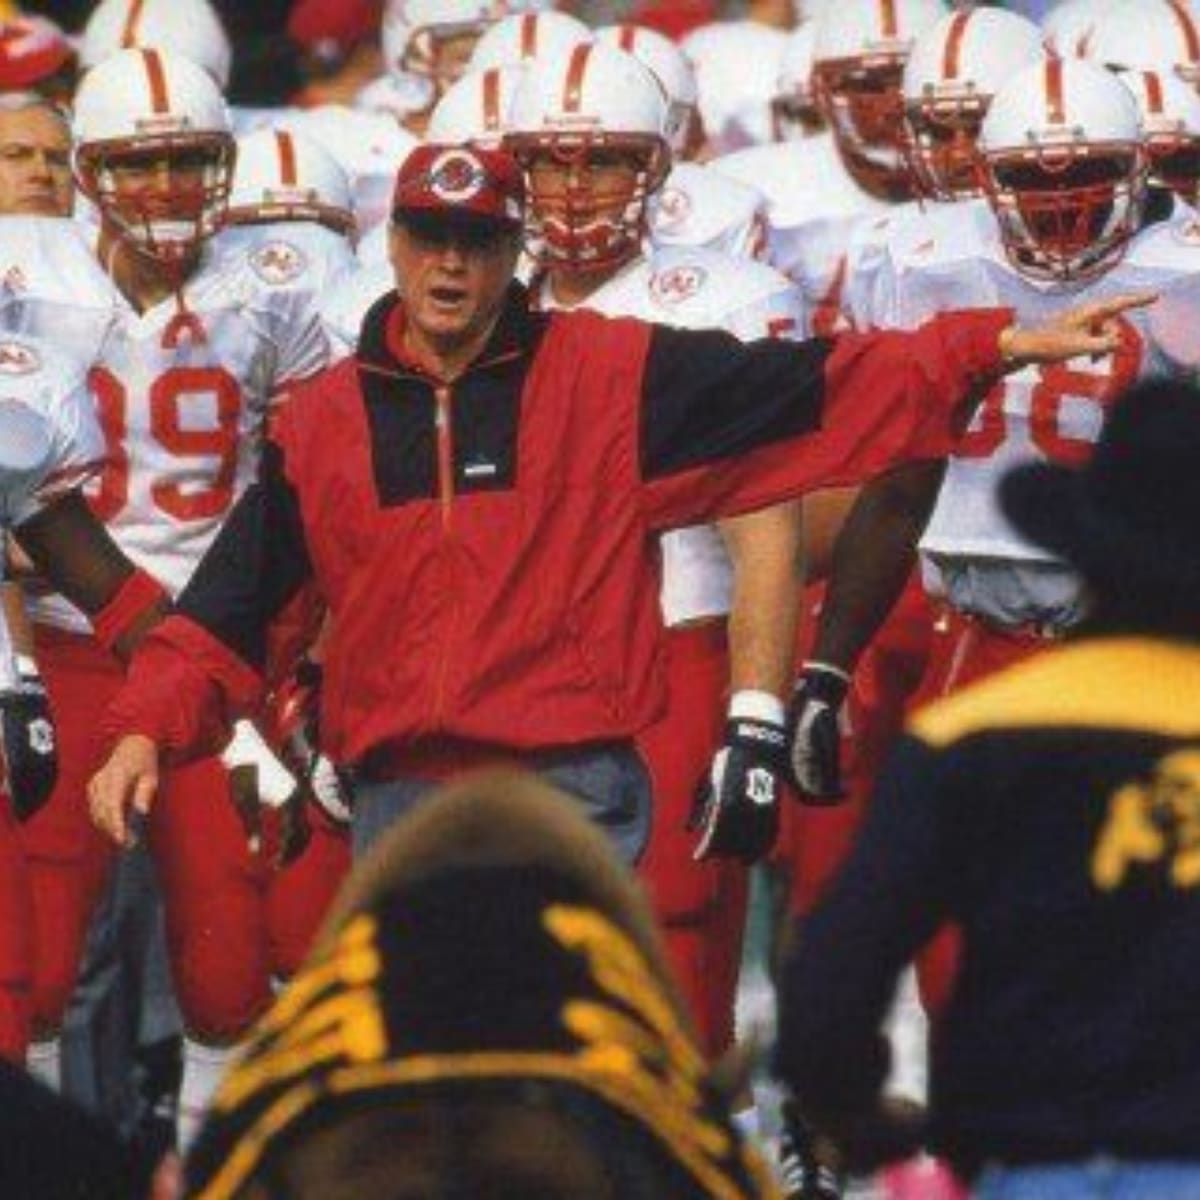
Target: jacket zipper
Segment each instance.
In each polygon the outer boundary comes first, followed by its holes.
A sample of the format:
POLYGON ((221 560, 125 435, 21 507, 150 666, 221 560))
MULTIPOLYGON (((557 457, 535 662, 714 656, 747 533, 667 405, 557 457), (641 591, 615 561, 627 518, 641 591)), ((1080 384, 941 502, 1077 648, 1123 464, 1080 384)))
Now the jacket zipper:
MULTIPOLYGON (((443 535, 448 534, 450 530, 454 495, 454 455, 452 421, 452 394, 449 385, 441 384, 435 388, 438 471, 438 489, 441 512, 443 535)), ((449 663, 451 637, 443 637, 434 700, 434 721, 440 725, 443 717, 445 686, 449 663)), ((446 602, 453 603, 452 597, 448 597, 446 602)))

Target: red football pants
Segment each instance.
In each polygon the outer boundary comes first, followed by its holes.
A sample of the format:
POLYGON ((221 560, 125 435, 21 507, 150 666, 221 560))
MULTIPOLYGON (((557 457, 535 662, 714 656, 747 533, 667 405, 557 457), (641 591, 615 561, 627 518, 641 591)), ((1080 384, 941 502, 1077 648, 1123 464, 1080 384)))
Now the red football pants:
MULTIPOLYGON (((202 1041, 234 1041, 271 1002, 271 977, 291 974, 304 956, 316 928, 350 861, 347 838, 318 821, 306 851, 282 873, 273 869, 266 856, 250 853, 245 829, 230 800, 225 769, 215 757, 166 771, 148 825, 149 841, 163 895, 173 982, 188 1031, 202 1041)), ((123 681, 120 665, 91 638, 38 627, 38 655, 59 732, 60 777, 49 805, 27 827, 35 913, 35 1016, 44 1027, 57 1028, 74 983, 88 921, 111 862, 111 844, 90 824, 85 785, 108 751, 99 729, 105 708, 123 681)))
POLYGON ((741 864, 724 860, 694 861, 692 856, 698 835, 686 828, 696 792, 723 740, 728 686, 728 649, 724 622, 712 622, 667 630, 668 705, 664 717, 638 737, 638 748, 651 774, 655 792, 651 837, 638 867, 664 932, 669 953, 707 1052, 715 1056, 727 1050, 734 1038, 734 1009, 747 901, 747 871, 741 864))
POLYGON ((23 1068, 31 1033, 32 1006, 31 999, 33 962, 32 896, 20 828, 14 816, 9 798, 0 791, 0 1057, 23 1068))
MULTIPOLYGON (((857 665, 847 700, 849 733, 841 738, 842 781, 848 797, 839 805, 826 807, 793 803, 786 808, 779 848, 775 860, 789 877, 789 912, 801 917, 811 910, 846 857, 855 838, 881 766, 903 726, 906 705, 921 679, 929 651, 932 617, 929 602, 915 573, 857 665)), ((807 658, 824 589, 811 588, 806 600, 807 619, 801 634, 801 658, 807 658)))

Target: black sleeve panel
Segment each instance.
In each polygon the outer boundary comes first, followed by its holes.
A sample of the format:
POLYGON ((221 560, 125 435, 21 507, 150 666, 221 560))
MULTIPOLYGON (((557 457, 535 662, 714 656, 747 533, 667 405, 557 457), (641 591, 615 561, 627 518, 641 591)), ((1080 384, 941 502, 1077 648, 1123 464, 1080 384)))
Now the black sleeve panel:
POLYGON ((832 339, 811 339, 800 343, 769 339, 745 344, 725 331, 696 331, 654 326, 644 376, 641 416, 641 472, 645 482, 671 475, 813 431, 821 425, 824 396, 824 366, 833 346, 832 339))
POLYGON ((269 625, 313 573, 297 497, 284 472, 283 451, 270 440, 264 445, 258 479, 240 498, 178 600, 176 610, 201 625, 258 672, 265 672, 269 625))

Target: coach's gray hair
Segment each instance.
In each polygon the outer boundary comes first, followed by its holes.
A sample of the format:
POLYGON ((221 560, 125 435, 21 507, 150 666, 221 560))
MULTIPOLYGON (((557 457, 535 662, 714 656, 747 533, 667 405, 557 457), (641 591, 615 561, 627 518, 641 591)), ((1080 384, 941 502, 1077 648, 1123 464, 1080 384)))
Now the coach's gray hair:
POLYGON ((0 92, 0 113, 20 112, 32 109, 44 109, 60 122, 70 138, 72 134, 71 120, 68 113, 59 104, 35 91, 23 90, 19 91, 0 92))

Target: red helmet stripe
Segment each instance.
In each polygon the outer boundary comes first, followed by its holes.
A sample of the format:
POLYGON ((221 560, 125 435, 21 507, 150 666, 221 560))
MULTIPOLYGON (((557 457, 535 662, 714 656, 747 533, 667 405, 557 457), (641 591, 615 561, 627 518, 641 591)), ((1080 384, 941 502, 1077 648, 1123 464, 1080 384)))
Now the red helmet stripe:
POLYGON ((120 41, 121 49, 133 48, 138 45, 137 35, 140 22, 145 5, 145 0, 131 0, 122 30, 120 41))
POLYGON ((590 43, 585 43, 576 47, 572 52, 564 84, 563 111, 569 113, 578 112, 581 106, 584 77, 592 48, 590 43))
POLYGON ((1045 76, 1045 87, 1048 121, 1052 124, 1065 124, 1063 77, 1062 60, 1056 57, 1046 59, 1045 76))
POLYGON ((897 38, 899 30, 896 5, 895 0, 879 0, 879 13, 881 21, 881 35, 885 38, 897 38))
POLYGON ((493 68, 487 70, 484 74, 482 82, 483 92, 482 98, 483 104, 484 126, 490 132, 501 132, 500 82, 502 73, 497 69, 493 68))
POLYGON ((275 130, 275 136, 279 160, 280 176, 280 183, 286 187, 296 187, 298 180, 296 153, 294 140, 289 132, 281 130, 275 130))
POLYGON ((1156 71, 1144 71, 1142 75, 1145 87, 1148 111, 1153 115, 1162 115, 1164 110, 1164 101, 1160 77, 1156 71))
POLYGON ((527 14, 522 18, 520 38, 520 52, 522 59, 534 58, 537 53, 537 42, 538 18, 536 13, 527 14))
POLYGON ((944 52, 942 71, 943 78, 951 81, 959 78, 961 50, 972 9, 956 13, 951 23, 947 36, 944 52))
POLYGON ((164 114, 170 111, 170 101, 166 75, 160 56, 156 50, 144 49, 141 52, 146 71, 152 111, 157 114, 164 114))
POLYGON ((618 27, 618 44, 620 49, 629 53, 633 53, 635 49, 637 33, 637 28, 631 24, 623 24, 618 27))
POLYGON ((1178 22, 1186 47, 1187 58, 1189 62, 1194 63, 1200 60, 1200 34, 1183 0, 1169 0, 1171 8, 1178 22))

